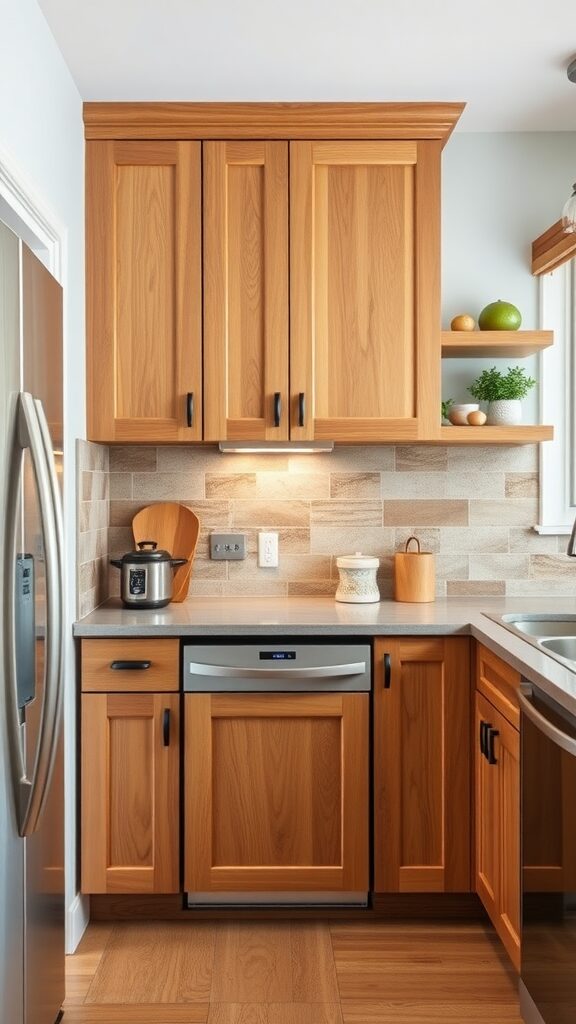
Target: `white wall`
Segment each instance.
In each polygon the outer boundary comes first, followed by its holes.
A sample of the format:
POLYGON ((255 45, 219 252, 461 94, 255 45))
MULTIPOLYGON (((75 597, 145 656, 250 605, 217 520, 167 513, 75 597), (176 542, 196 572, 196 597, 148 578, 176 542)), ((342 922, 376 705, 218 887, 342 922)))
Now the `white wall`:
MULTIPOLYGON (((533 133, 453 134, 443 152, 442 220, 443 224, 442 262, 443 326, 448 329, 453 315, 468 311, 476 318, 485 305, 499 298, 514 303, 522 312, 524 328, 538 328, 537 281, 531 274, 531 242, 557 219, 576 179, 576 133, 533 133)), ((465 360, 451 360, 444 363, 443 397, 463 401, 473 401, 465 389, 482 367, 492 364, 465 360)), ((536 422, 537 396, 535 391, 525 403, 525 422, 536 422)), ((536 359, 525 361, 526 370, 537 376, 536 359)), ((495 361, 503 367, 510 365, 510 360, 495 361)))
MULTIPOLYGON (((66 903, 68 914, 68 948, 73 944, 71 909, 76 896, 75 811, 75 670, 71 625, 75 617, 75 533, 75 465, 74 438, 85 436, 84 286, 83 133, 81 99, 36 0, 0 0, 0 160, 4 156, 26 189, 30 188, 49 220, 53 219, 65 228, 65 249, 62 282, 64 287, 65 445, 65 498, 67 629, 65 717, 67 798, 66 805, 66 903)), ((83 916, 80 910, 75 918, 77 929, 83 916)))

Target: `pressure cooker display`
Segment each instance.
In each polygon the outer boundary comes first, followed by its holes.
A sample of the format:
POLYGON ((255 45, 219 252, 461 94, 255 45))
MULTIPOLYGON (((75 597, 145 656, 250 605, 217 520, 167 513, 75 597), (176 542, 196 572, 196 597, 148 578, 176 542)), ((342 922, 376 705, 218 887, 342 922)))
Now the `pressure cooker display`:
POLYGON ((129 573, 129 594, 135 596, 145 596, 146 590, 146 569, 140 569, 136 570, 131 569, 129 573))

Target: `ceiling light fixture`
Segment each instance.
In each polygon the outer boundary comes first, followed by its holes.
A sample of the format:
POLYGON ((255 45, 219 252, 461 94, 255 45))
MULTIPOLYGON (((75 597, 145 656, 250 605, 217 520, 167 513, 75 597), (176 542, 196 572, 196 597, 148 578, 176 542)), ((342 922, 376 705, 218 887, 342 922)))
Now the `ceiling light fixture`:
MULTIPOLYGON (((562 219, 563 231, 566 233, 572 233, 576 232, 576 183, 574 183, 572 193, 564 205, 562 212, 562 219)), ((567 76, 570 82, 576 83, 576 57, 568 64, 567 71, 567 76)))
POLYGON ((332 452, 335 443, 331 441, 311 442, 269 442, 241 441, 220 441, 219 446, 220 451, 224 453, 263 454, 304 454, 325 453, 332 452))

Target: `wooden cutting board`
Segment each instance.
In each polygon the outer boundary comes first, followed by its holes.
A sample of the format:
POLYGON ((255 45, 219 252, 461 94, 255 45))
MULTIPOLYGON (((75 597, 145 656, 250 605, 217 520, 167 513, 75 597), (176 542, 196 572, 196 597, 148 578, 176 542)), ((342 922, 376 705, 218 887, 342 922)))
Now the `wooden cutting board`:
POLYGON ((187 558, 187 564, 175 570, 172 602, 183 602, 187 597, 193 559, 198 539, 200 525, 198 517, 186 506, 176 503, 163 502, 142 508, 132 519, 132 527, 135 543, 147 540, 155 541, 159 549, 166 549, 174 558, 187 558))

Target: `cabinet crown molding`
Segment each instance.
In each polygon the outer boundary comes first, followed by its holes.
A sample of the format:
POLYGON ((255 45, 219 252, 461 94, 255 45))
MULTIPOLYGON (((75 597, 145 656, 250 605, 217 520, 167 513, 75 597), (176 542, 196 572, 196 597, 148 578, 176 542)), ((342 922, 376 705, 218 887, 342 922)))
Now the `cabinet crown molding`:
POLYGON ((465 107, 464 103, 303 103, 281 102, 247 103, 127 102, 88 102, 83 105, 85 139, 230 139, 385 139, 440 140, 444 146, 465 107))

